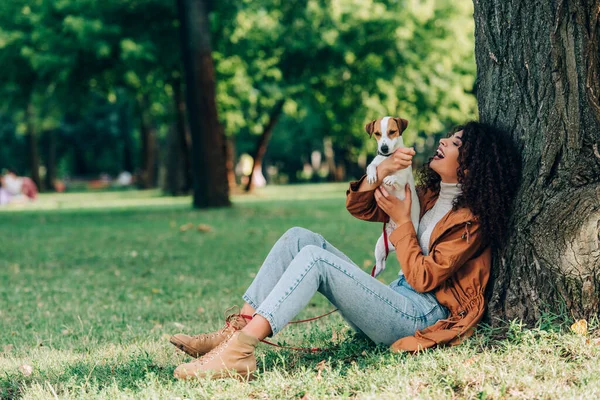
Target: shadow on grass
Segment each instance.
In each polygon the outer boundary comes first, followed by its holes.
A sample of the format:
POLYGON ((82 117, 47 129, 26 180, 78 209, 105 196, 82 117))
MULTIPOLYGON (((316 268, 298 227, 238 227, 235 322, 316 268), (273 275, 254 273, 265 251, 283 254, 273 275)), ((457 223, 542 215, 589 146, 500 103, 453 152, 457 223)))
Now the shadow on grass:
POLYGON ((89 362, 79 362, 66 366, 63 371, 57 373, 53 371, 37 371, 35 375, 26 377, 18 373, 8 374, 0 378, 0 399, 18 399, 22 397, 26 388, 34 383, 43 384, 48 381, 59 396, 63 393, 65 388, 92 386, 100 390, 112 384, 116 384, 119 389, 130 389, 134 390, 151 375, 155 376, 159 381, 165 383, 172 380, 173 367, 158 365, 147 352, 130 355, 129 360, 120 363, 107 361, 103 363, 93 364, 89 362))
MULTIPOLYGON (((0 377, 0 399, 18 399, 23 397, 27 388, 35 384, 44 385, 50 384, 59 397, 66 392, 78 388, 93 388, 99 391, 114 385, 120 390, 128 389, 135 392, 151 377, 163 385, 174 381, 173 372, 176 365, 159 365, 148 352, 137 352, 124 361, 106 360, 95 364, 89 361, 81 361, 65 366, 60 372, 39 370, 34 375, 26 377, 16 371, 0 377)), ((361 369, 379 365, 384 354, 390 354, 387 346, 378 345, 357 334, 341 342, 327 346, 323 351, 312 353, 282 349, 263 352, 264 356, 259 358, 258 363, 259 374, 264 370, 267 374, 272 370, 278 368, 291 376, 302 370, 317 370, 321 361, 325 360, 342 376, 356 364, 361 369)))

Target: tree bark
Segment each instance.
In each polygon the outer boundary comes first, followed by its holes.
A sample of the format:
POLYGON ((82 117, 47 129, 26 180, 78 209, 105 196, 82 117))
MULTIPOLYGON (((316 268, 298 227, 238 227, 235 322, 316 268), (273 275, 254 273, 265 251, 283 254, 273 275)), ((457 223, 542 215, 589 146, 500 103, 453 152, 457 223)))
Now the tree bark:
POLYGON ((263 158, 268 146, 269 141, 272 135, 273 130, 279 119, 282 113, 285 99, 283 99, 278 101, 269 115, 269 119, 263 130, 263 131, 257 143, 255 150, 252 155, 253 165, 245 190, 248 192, 252 190, 254 184, 253 180, 255 173, 262 169, 263 158))
POLYGON ((197 208, 224 206, 230 205, 229 196, 229 189, 226 170, 226 158, 223 134, 219 128, 215 94, 215 76, 210 39, 209 23, 204 0, 177 0, 181 30, 183 60, 186 76, 186 86, 188 117, 192 141, 193 206, 197 208))
POLYGON ((600 277, 600 154, 598 150, 600 139, 599 0, 554 1, 496 0, 475 0, 475 47, 477 66, 477 96, 481 120, 511 132, 522 153, 523 177, 512 219, 512 234, 506 246, 494 255, 489 316, 504 319, 520 318, 529 323, 536 321, 546 312, 566 312, 576 318, 588 318, 599 315, 600 277))
POLYGON ((31 178, 35 183, 41 192, 42 188, 39 172, 40 160, 37 133, 35 127, 35 113, 33 103, 29 102, 27 106, 26 113, 26 129, 27 141, 29 149, 29 165, 31 178))

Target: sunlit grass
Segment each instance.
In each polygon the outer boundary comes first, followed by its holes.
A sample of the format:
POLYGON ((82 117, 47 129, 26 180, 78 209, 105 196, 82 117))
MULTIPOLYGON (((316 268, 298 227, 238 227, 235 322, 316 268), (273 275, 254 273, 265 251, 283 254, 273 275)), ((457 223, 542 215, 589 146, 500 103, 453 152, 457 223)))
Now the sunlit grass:
MULTIPOLYGON (((270 187, 251 195, 234 196, 232 208, 193 211, 190 198, 168 198, 155 191, 42 195, 38 203, 0 214, 0 282, 0 398, 54 398, 128 398, 308 398, 347 397, 370 398, 598 398, 600 394, 600 345, 595 344, 597 321, 591 321, 590 337, 574 335, 556 321, 543 320, 536 329, 526 329, 518 323, 508 324, 502 332, 485 329, 461 346, 434 350, 417 356, 395 354, 354 337, 339 315, 285 329, 275 340, 301 346, 317 346, 329 348, 324 353, 308 354, 259 346, 259 379, 248 384, 230 380, 183 383, 172 379, 173 368, 189 359, 176 351, 167 341, 168 335, 180 331, 194 333, 220 328, 225 308, 241 302, 240 298, 274 241, 291 226, 303 226, 320 233, 367 270, 372 266, 372 250, 382 226, 353 219, 344 208, 346 184, 270 187), (34 372, 26 377, 18 367, 30 365, 34 372), (194 228, 203 223, 213 228, 208 233, 194 228), (191 223, 193 229, 179 229, 191 223)), ((299 318, 318 315, 332 309, 325 299, 317 295, 299 318)), ((381 279, 391 282, 399 266, 393 261, 381 279)))
MULTIPOLYGON (((96 192, 58 193, 42 193, 35 202, 16 203, 0 207, 0 212, 35 211, 58 210, 131 208, 165 206, 191 206, 192 196, 185 196, 175 197, 164 195, 161 190, 154 189, 152 190, 131 190, 96 192)), ((327 199, 340 198, 344 197, 347 184, 305 184, 278 186, 270 186, 255 189, 252 193, 232 195, 232 202, 237 203, 265 200, 282 201, 294 200, 327 199)))

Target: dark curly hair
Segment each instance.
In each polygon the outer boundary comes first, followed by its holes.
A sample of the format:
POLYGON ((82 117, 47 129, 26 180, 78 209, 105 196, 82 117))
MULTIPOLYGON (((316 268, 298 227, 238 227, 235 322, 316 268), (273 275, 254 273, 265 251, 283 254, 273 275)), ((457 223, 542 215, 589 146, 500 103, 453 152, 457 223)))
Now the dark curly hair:
MULTIPOLYGON (((463 207, 468 207, 476 217, 481 225, 485 243, 490 245, 495 249, 501 247, 505 241, 514 198, 519 188, 521 173, 521 159, 515 144, 510 136, 505 132, 486 124, 474 121, 470 121, 462 125, 456 126, 448 132, 447 137, 451 136, 462 129, 461 139, 462 144, 459 148, 457 176, 462 192, 453 202, 453 210, 463 207), (464 170, 468 170, 466 176, 464 170)), ((429 166, 433 156, 416 172, 418 184, 416 190, 423 192, 429 189, 439 194, 441 177, 429 166)))

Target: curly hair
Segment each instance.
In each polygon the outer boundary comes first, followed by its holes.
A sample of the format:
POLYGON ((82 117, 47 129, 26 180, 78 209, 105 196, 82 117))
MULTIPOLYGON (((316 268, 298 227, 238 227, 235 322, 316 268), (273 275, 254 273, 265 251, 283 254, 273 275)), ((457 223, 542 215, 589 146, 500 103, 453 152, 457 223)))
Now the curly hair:
MULTIPOLYGON (((495 249, 501 247, 505 242, 514 199, 520 185, 521 169, 521 159, 514 142, 508 134, 487 124, 474 121, 470 121, 462 125, 456 126, 448 132, 447 137, 451 136, 462 129, 461 144, 459 148, 457 176, 462 192, 453 202, 453 210, 463 207, 469 208, 481 225, 484 241, 495 249)), ((416 190, 424 192, 428 189, 439 194, 441 178, 430 166, 433 155, 416 173, 418 184, 416 190)))

